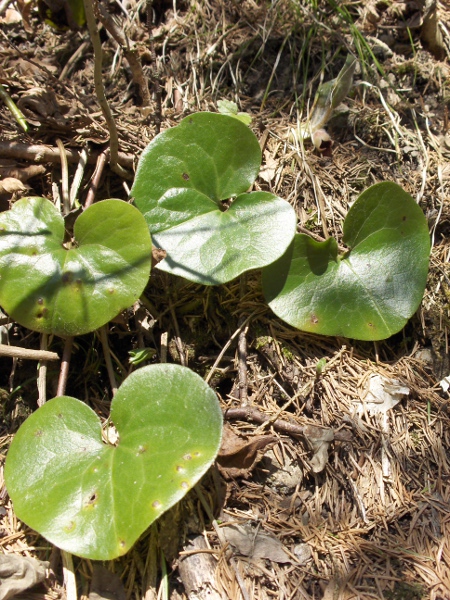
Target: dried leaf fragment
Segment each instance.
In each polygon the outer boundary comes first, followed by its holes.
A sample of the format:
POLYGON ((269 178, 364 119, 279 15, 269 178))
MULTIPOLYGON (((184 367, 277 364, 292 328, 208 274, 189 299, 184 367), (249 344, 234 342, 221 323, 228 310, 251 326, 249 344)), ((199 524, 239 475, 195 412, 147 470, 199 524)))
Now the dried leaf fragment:
POLYGON ((12 555, 0 555, 0 600, 6 600, 27 589, 45 580, 46 576, 46 571, 49 566, 49 562, 45 561, 40 561, 26 556, 12 555))
POLYGON ((268 445, 277 442, 277 437, 269 435, 256 436, 247 441, 235 434, 232 428, 229 424, 225 424, 223 432, 222 445, 217 458, 217 463, 220 471, 225 478, 243 476, 247 476, 262 457, 265 449, 268 445))
POLYGON ((395 379, 388 379, 380 375, 374 374, 368 380, 366 391, 362 401, 356 407, 357 414, 362 414, 365 410, 371 415, 384 413, 396 406, 400 400, 410 392, 409 388, 404 385, 399 381, 395 379))
POLYGON ((290 563, 294 562, 291 558, 285 551, 281 542, 278 538, 249 523, 243 525, 235 524, 223 526, 222 530, 228 542, 233 546, 237 553, 255 560, 258 559, 269 559, 274 562, 281 563, 290 563))
POLYGON ((330 445, 334 439, 334 431, 331 429, 312 426, 306 426, 304 433, 305 438, 309 444, 313 452, 313 456, 309 462, 312 470, 315 473, 319 473, 324 470, 328 461, 328 452, 330 445))

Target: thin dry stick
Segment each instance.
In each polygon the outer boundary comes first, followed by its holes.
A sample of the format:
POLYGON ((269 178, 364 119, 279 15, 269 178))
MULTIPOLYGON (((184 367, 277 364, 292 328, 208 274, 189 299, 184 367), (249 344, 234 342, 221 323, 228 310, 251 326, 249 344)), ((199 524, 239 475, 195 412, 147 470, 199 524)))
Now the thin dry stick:
POLYGON ((0 344, 0 356, 5 356, 14 358, 27 359, 41 361, 47 360, 54 361, 59 360, 59 355, 55 352, 48 351, 44 350, 34 350, 15 346, 11 346, 3 344, 0 344))
POLYGON ((118 388, 111 357, 111 354, 108 341, 107 332, 107 324, 99 329, 99 333, 106 365, 111 387, 113 397, 116 393, 118 388))
POLYGON ((56 396, 63 396, 65 393, 67 382, 69 370, 71 354, 73 343, 73 337, 68 337, 70 338, 66 338, 63 352, 57 389, 56 396))
POLYGON ((247 317, 244 321, 236 330, 229 339, 219 354, 209 372, 205 378, 205 382, 208 383, 221 361, 227 350, 242 330, 248 323, 258 311, 254 311, 252 314, 247 317))
POLYGON ((131 179, 132 175, 130 174, 121 167, 118 160, 118 154, 119 144, 116 124, 106 97, 102 77, 102 46, 95 18, 93 5, 96 0, 83 0, 86 14, 86 20, 94 51, 94 82, 97 99, 107 124, 110 136, 111 169, 119 175, 127 179, 131 179))
MULTIPOLYGON (((225 410, 224 415, 224 420, 235 420, 250 421, 259 424, 270 422, 271 418, 254 407, 248 406, 246 407, 238 407, 225 410)), ((323 430, 329 430, 330 428, 319 425, 309 425, 303 426, 281 419, 277 419, 271 423, 273 429, 282 433, 289 435, 300 436, 308 438, 308 432, 311 428, 323 430)), ((351 441, 351 434, 347 431, 333 431, 335 440, 342 441, 351 441)))
MULTIPOLYGON (((42 163, 60 163, 60 152, 58 148, 41 145, 36 144, 32 145, 15 141, 0 141, 0 158, 7 158, 31 161, 42 163)), ((120 164, 127 168, 132 168, 134 164, 134 156, 129 154, 119 152, 117 159, 120 164)), ((80 160, 81 152, 66 148, 65 153, 69 163, 78 163, 80 160)), ((88 164, 95 164, 97 161, 97 155, 93 154, 88 156, 87 161, 88 164)))

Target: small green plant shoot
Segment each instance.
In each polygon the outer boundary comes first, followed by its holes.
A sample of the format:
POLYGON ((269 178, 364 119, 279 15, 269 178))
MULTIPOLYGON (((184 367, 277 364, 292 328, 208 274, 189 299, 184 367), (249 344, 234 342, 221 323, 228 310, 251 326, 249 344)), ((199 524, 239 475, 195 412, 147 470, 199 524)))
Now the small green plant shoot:
POLYGON ((387 338, 400 330, 417 309, 422 299, 426 283, 429 262, 430 242, 425 216, 412 197, 396 184, 385 182, 374 185, 363 192, 349 211, 344 223, 343 242, 351 249, 339 256, 337 241, 333 238, 318 243, 307 235, 299 234, 283 257, 263 270, 263 288, 266 299, 275 314, 291 325, 301 330, 331 336, 340 336, 363 340, 378 340, 387 338))
POLYGON ((5 480, 17 516, 60 548, 77 555, 96 560, 110 560, 127 552, 147 527, 158 517, 182 498, 195 484, 211 465, 219 449, 222 427, 222 413, 215 393, 197 374, 180 365, 161 364, 141 368, 134 372, 123 382, 111 404, 111 417, 118 434, 118 441, 113 444, 103 438, 100 420, 90 407, 74 398, 63 396, 50 400, 29 417, 20 428, 9 449, 5 466, 5 480))
POLYGON ((177 126, 156 136, 141 156, 131 192, 137 207, 145 216, 155 246, 166 251, 167 256, 158 264, 158 268, 196 282, 208 285, 226 283, 247 270, 262 268, 279 258, 291 243, 296 227, 296 213, 289 203, 268 192, 247 192, 257 177, 261 163, 261 152, 257 138, 244 123, 234 117, 213 113, 198 113, 187 117, 177 126))

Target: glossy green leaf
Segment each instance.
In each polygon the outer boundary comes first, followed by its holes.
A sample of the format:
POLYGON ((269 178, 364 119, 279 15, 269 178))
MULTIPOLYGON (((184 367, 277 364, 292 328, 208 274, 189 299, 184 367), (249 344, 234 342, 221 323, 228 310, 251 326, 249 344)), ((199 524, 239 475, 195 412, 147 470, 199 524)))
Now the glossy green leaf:
POLYGON ((74 242, 64 243, 65 230, 63 218, 51 202, 42 198, 25 198, 18 201, 10 211, 0 214, 0 304, 13 319, 29 329, 64 336, 78 335, 97 329, 137 300, 148 282, 151 262, 151 241, 145 220, 136 208, 120 200, 106 200, 93 205, 77 218, 74 229, 74 242))
POLYGON ((261 152, 255 135, 239 120, 226 115, 210 113, 197 113, 186 118, 177 126, 158 135, 145 150, 139 163, 134 184, 131 192, 136 205, 146 218, 155 246, 166 251, 167 257, 158 264, 158 268, 203 284, 225 283, 247 270, 259 268, 269 264, 281 256, 289 245, 295 232, 296 220, 295 211, 288 203, 272 194, 264 192, 245 193, 257 177, 261 161, 261 152))
POLYGON ((195 484, 212 464, 220 445, 222 425, 222 413, 215 393, 197 374, 180 365, 161 364, 142 368, 132 373, 121 386, 112 402, 111 417, 118 434, 116 445, 103 441, 100 421, 94 411, 85 404, 71 397, 57 397, 45 404, 29 417, 19 429, 9 449, 5 466, 5 480, 17 517, 57 546, 71 553, 96 560, 109 560, 126 553, 149 525, 184 496, 195 484))
POLYGON ((378 340, 387 338, 400 330, 417 309, 422 299, 427 279, 430 245, 427 223, 422 211, 411 196, 394 183, 384 182, 375 185, 363 192, 350 210, 344 223, 344 242, 351 250, 339 257, 336 241, 332 237, 321 244, 304 235, 297 235, 285 255, 263 271, 263 285, 265 297, 275 314, 288 323, 301 330, 326 335, 341 336, 363 340, 378 340))

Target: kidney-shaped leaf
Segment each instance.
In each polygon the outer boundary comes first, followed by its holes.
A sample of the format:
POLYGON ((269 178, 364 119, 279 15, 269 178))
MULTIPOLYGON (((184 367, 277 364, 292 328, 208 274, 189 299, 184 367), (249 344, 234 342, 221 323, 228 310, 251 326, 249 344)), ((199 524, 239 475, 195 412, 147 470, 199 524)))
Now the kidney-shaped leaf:
POLYGON ((305 235, 297 235, 285 255, 263 271, 264 294, 272 310, 283 320, 301 330, 326 335, 341 336, 363 340, 382 340, 399 331, 418 308, 424 293, 428 269, 430 243, 426 219, 412 197, 396 184, 385 182, 374 185, 362 193, 350 210, 344 223, 344 243, 352 249, 342 256, 338 255, 337 242, 332 238, 320 243, 305 235))
POLYGON ((244 193, 253 183, 259 171, 261 160, 261 151, 255 135, 241 121, 229 116, 212 113, 197 113, 186 118, 177 126, 158 135, 149 145, 141 157, 131 192, 137 206, 145 216, 155 245, 167 252, 166 258, 158 264, 158 268, 204 284, 217 284, 227 282, 247 270, 266 266, 278 258, 285 252, 295 233, 296 219, 295 210, 285 201, 267 192, 244 193))
POLYGON ((51 333, 65 337, 89 332, 103 325, 137 300, 148 282, 151 260, 151 241, 145 220, 136 208, 120 200, 105 200, 93 205, 77 218, 74 229, 74 241, 64 245, 65 230, 63 218, 51 202, 43 198, 20 199, 11 210, 0 215, 0 304, 11 317, 24 326, 37 331, 51 333))
POLYGON ((57 397, 42 406, 26 420, 17 433, 8 452, 5 468, 6 485, 18 517, 57 546, 74 554, 97 560, 109 560, 127 552, 142 533, 154 520, 183 497, 209 468, 219 449, 222 429, 222 414, 215 394, 197 374, 179 365, 164 364, 145 367, 134 372, 123 383, 112 402, 111 418, 118 433, 118 441, 115 446, 103 441, 101 424, 95 412, 85 404, 71 397, 57 397))

